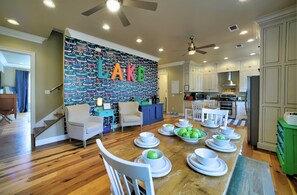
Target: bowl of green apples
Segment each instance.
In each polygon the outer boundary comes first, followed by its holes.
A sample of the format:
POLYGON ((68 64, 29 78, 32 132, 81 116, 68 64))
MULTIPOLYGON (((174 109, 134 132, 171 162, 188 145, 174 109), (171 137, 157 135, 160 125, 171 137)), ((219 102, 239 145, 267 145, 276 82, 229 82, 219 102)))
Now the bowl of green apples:
POLYGON ((200 139, 203 139, 207 137, 207 133, 205 131, 197 129, 198 128, 191 127, 188 127, 184 128, 177 128, 174 130, 174 134, 181 138, 184 141, 190 143, 198 143, 200 139))
POLYGON ((215 144, 219 146, 224 147, 228 145, 230 141, 230 138, 226 136, 222 135, 214 135, 212 136, 215 144))
POLYGON ((156 169, 160 167, 164 166, 165 162, 164 158, 164 154, 159 150, 157 149, 147 149, 142 152, 142 156, 146 164, 150 164, 151 166, 151 168, 156 169))

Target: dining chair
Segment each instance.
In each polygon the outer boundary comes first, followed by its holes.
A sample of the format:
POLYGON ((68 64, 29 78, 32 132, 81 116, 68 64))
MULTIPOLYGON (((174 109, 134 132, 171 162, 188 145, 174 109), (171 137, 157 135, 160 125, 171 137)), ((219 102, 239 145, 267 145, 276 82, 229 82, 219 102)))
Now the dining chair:
POLYGON ((66 106, 65 109, 65 113, 67 132, 71 142, 71 138, 83 141, 83 145, 85 149, 86 147, 86 140, 96 135, 101 135, 101 139, 103 136, 103 118, 99 116, 90 116, 90 106, 87 104, 81 104, 79 105, 66 106))
POLYGON ((151 171, 151 168, 149 164, 145 164, 132 162, 119 158, 115 156, 106 150, 102 143, 100 139, 97 139, 96 141, 107 172, 111 183, 111 188, 112 194, 117 195, 131 194, 133 193, 138 195, 140 194, 155 195, 151 171), (139 181, 143 182, 143 187, 139 186, 139 181))
POLYGON ((192 108, 193 120, 196 121, 201 121, 202 119, 202 109, 204 106, 204 101, 202 100, 203 101, 199 100, 201 101, 194 101, 192 104, 192 108))
POLYGON ((143 113, 138 110, 139 108, 139 103, 137 102, 120 102, 118 103, 119 107, 119 113, 120 123, 122 131, 123 133, 123 127, 127 126, 131 126, 140 125, 141 130, 142 130, 143 120, 143 113))
POLYGON ((221 125, 219 126, 227 127, 228 117, 228 110, 211 109, 206 108, 202 108, 202 122, 209 119, 214 120, 216 125, 221 125))

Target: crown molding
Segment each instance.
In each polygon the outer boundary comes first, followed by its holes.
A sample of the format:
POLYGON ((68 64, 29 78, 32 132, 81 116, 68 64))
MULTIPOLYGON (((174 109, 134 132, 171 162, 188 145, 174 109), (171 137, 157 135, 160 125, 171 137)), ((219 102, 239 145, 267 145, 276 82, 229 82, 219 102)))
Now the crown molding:
POLYGON ((175 62, 164 64, 158 66, 158 68, 163 68, 177 66, 183 65, 187 62, 185 61, 179 61, 175 62))
POLYGON ((127 53, 141 57, 147 59, 158 62, 161 59, 154 56, 144 53, 141 52, 124 46, 108 41, 80 32, 69 28, 66 28, 65 31, 64 35, 65 35, 82 40, 90 42, 96 44, 113 49, 127 53))
POLYGON ((0 27, 0 34, 16 38, 37 43, 42 44, 47 38, 42 37, 40 36, 34 35, 27 33, 15 30, 1 26, 0 27))

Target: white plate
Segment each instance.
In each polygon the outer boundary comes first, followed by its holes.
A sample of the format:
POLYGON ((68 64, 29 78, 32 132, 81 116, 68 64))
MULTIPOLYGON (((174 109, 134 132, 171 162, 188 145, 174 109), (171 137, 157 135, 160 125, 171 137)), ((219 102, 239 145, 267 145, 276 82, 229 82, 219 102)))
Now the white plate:
POLYGON ((158 129, 158 132, 163 135, 168 136, 174 136, 175 135, 173 131, 171 132, 166 131, 162 129, 158 129))
MULTIPOLYGON (((151 167, 152 177, 156 178, 165 176, 166 175, 171 171, 172 167, 172 165, 170 161, 167 157, 164 156, 165 164, 165 166, 157 170, 153 170, 151 167)), ((144 161, 143 157, 141 156, 138 157, 133 161, 138 163, 147 164, 144 161)))
POLYGON ((187 163, 191 168, 197 172, 201 173, 205 175, 212 176, 221 176, 227 173, 228 169, 228 167, 226 163, 221 159, 219 158, 220 163, 221 161, 222 166, 216 171, 207 171, 200 169, 196 167, 192 164, 190 159, 191 155, 190 153, 187 157, 187 163))
POLYGON ((241 135, 235 132, 232 132, 234 133, 230 135, 226 135, 221 132, 221 130, 218 130, 216 133, 220 135, 223 135, 228 137, 232 140, 235 140, 240 139, 241 136, 239 136, 241 135))
POLYGON ((205 127, 210 128, 218 128, 220 126, 218 125, 208 125, 203 122, 200 123, 200 124, 205 127))
POLYGON ((231 142, 228 143, 230 144, 225 147, 219 146, 214 143, 213 139, 207 139, 205 142, 207 146, 211 148, 212 149, 222 152, 233 152, 237 150, 237 148, 235 144, 231 142))
POLYGON ((140 138, 136 138, 134 139, 134 143, 135 145, 140 147, 143 148, 152 148, 158 146, 160 144, 160 140, 159 139, 155 137, 153 142, 151 143, 145 143, 140 140, 140 138))
POLYGON ((213 171, 218 171, 223 165, 221 161, 222 160, 218 158, 217 163, 214 165, 210 166, 206 166, 200 163, 196 157, 194 153, 193 152, 189 158, 190 161, 192 165, 194 165, 196 168, 201 169, 203 170, 212 172, 213 171))
POLYGON ((175 123, 175 127, 176 126, 181 128, 192 127, 194 126, 190 123, 186 124, 188 125, 182 126, 181 124, 177 123, 175 123))

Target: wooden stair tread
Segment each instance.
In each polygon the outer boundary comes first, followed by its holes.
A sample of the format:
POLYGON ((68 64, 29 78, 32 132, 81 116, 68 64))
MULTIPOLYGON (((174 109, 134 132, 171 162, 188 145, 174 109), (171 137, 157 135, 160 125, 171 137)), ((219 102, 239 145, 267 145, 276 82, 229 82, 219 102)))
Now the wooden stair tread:
POLYGON ((35 138, 45 131, 54 124, 62 118, 64 117, 64 114, 61 114, 59 113, 54 115, 58 118, 51 120, 45 120, 44 122, 46 125, 45 126, 33 128, 33 134, 34 138, 35 138))

